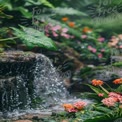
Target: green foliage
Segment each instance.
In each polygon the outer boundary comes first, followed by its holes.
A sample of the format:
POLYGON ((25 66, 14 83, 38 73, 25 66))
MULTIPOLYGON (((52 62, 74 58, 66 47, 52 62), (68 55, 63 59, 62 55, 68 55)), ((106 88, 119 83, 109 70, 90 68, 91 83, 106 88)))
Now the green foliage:
POLYGON ((121 85, 116 89, 115 90, 116 92, 120 92, 121 94, 122 90, 122 85, 121 85))
POLYGON ((51 3, 47 0, 39 0, 37 1, 42 2, 40 3, 48 7, 53 8, 54 8, 53 4, 51 3))
POLYGON ((3 12, 5 8, 2 6, 0 6, 0 18, 12 19, 11 18, 13 17, 9 15, 8 15, 3 12))
POLYGON ((116 67, 122 67, 122 62, 120 61, 112 64, 112 65, 116 67))
POLYGON ((88 15, 84 13, 75 9, 71 8, 62 8, 58 7, 56 8, 52 11, 56 14, 65 16, 66 15, 75 15, 82 16, 86 16, 88 15))
POLYGON ((103 93, 105 97, 106 96, 107 98, 107 96, 108 90, 107 92, 104 88, 103 90, 103 86, 101 89, 98 87, 93 86, 88 84, 85 85, 88 85, 98 96, 99 93, 103 93))
POLYGON ((49 38, 45 36, 43 32, 40 32, 32 28, 28 28, 21 26, 20 25, 21 29, 22 30, 20 30, 16 28, 12 28, 14 31, 14 35, 15 35, 22 40, 22 41, 28 48, 39 47, 45 48, 53 50, 56 50, 56 47, 53 41, 49 38))

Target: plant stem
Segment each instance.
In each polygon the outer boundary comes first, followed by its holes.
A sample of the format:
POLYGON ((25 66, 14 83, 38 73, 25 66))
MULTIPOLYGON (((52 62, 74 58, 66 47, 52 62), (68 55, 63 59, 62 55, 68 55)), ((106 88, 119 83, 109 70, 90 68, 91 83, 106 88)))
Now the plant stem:
POLYGON ((17 39, 19 37, 12 37, 12 38, 0 39, 0 42, 6 41, 14 39, 17 39))
POLYGON ((100 87, 101 89, 108 94, 109 93, 106 89, 101 86, 100 87))

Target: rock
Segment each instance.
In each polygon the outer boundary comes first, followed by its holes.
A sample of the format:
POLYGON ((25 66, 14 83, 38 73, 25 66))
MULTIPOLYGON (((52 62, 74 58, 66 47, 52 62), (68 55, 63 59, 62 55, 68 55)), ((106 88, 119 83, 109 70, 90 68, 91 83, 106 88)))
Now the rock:
POLYGON ((63 120, 60 122, 70 122, 67 120, 63 120))
POLYGON ((73 61, 74 67, 75 70, 79 70, 84 67, 84 65, 80 60, 81 56, 80 55, 77 51, 72 48, 68 46, 61 46, 61 43, 58 42, 56 43, 64 54, 64 57, 65 55, 66 59, 71 60, 73 61))
POLYGON ((33 114, 35 113, 31 114, 26 114, 22 116, 21 116, 18 118, 25 119, 39 119, 47 117, 50 117, 52 114, 52 112, 39 112, 41 113, 33 114))
POLYGON ((16 120, 18 121, 13 121, 16 122, 33 122, 30 120, 16 120))
MULTIPOLYGON (((12 106, 18 106, 18 103, 17 104, 17 99, 19 99, 20 100, 22 104, 20 106, 19 104, 20 107, 24 107, 27 103, 27 100, 24 100, 28 98, 28 95, 32 95, 34 91, 33 88, 34 70, 36 63, 36 56, 39 55, 31 52, 15 51, 8 51, 10 52, 6 52, 0 53, 0 111, 10 110, 11 107, 11 109, 15 108, 12 106), (15 99, 18 94, 19 96, 19 98, 15 99), (25 88, 25 87, 28 88, 28 93, 25 88), (12 98, 13 100, 10 99, 12 98), (24 84, 26 85, 23 85, 24 84), (8 102, 5 102, 6 101, 8 102)), ((33 98, 34 97, 31 97, 31 101, 33 98)))
POLYGON ((3 62, 1 63, 6 62, 27 62, 35 59, 36 55, 35 53, 30 52, 16 51, 8 51, 10 52, 6 52, 0 53, 0 63, 3 62))

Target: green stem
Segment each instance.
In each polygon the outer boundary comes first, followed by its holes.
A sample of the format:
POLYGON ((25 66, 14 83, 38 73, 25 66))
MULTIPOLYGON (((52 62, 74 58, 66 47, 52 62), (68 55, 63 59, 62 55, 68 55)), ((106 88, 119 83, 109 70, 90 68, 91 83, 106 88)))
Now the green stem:
POLYGON ((14 39, 17 39, 19 37, 12 37, 12 38, 0 39, 0 42, 6 41, 14 39))
POLYGON ((113 90, 107 83, 103 83, 106 84, 107 87, 112 91, 113 90))
POLYGON ((101 86, 100 87, 101 89, 108 94, 109 93, 106 89, 101 86))

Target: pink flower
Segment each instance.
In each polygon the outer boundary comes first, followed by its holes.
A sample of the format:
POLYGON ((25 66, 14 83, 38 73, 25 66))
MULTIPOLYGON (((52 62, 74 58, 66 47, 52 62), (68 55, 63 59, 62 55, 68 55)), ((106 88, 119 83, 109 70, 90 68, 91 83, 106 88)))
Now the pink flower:
POLYGON ((118 98, 119 101, 122 105, 122 96, 118 98))
POLYGON ((114 92, 110 92, 109 95, 109 97, 112 97, 116 99, 116 103, 118 100, 118 102, 122 101, 122 95, 119 94, 114 92))
POLYGON ((79 110, 81 110, 88 104, 82 101, 77 101, 79 102, 74 103, 74 107, 79 110))
POLYGON ((119 48, 122 48, 122 45, 120 45, 119 48))
POLYGON ((98 55, 98 58, 102 58, 103 56, 100 52, 98 55))
POLYGON ((101 49, 101 52, 105 52, 105 49, 101 49))
POLYGON ((94 53, 96 53, 97 50, 94 48, 93 47, 91 51, 94 53))
POLYGON ((92 46, 88 46, 88 49, 91 50, 92 48, 92 46))
POLYGON ((113 92, 110 92, 108 96, 111 97, 117 97, 115 98, 121 97, 121 95, 117 93, 113 92))
POLYGON ((56 32, 52 31, 53 36, 55 37, 59 36, 58 35, 56 32))
POLYGON ((65 33, 69 30, 67 28, 63 28, 62 31, 64 33, 65 33))
POLYGON ((66 111, 71 112, 78 112, 78 110, 74 108, 70 108, 72 109, 69 109, 66 111))
POLYGON ((91 46, 88 46, 88 48, 91 52, 96 53, 97 50, 91 46))
POLYGON ((104 42, 105 40, 105 38, 101 37, 99 37, 98 40, 100 42, 104 42))
POLYGON ((46 35, 46 36, 50 36, 47 32, 46 35))
POLYGON ((69 39, 70 37, 70 35, 65 33, 61 33, 61 36, 66 37, 64 38, 69 39))
POLYGON ((102 100, 102 103, 107 106, 110 107, 110 106, 114 106, 116 102, 116 99, 113 97, 108 97, 110 98, 106 98, 102 100))
POLYGON ((121 41, 122 39, 122 34, 119 34, 118 36, 121 41))
POLYGON ((99 97, 103 97, 105 95, 103 93, 99 93, 98 95, 99 97))
POLYGON ((57 25, 51 28, 54 32, 55 31, 62 29, 61 28, 61 26, 59 25, 57 25))
POLYGON ((82 39, 86 39, 87 37, 87 35, 82 35, 81 37, 82 39))
POLYGON ((73 36, 70 36, 71 39, 75 38, 75 36, 71 35, 73 36))

